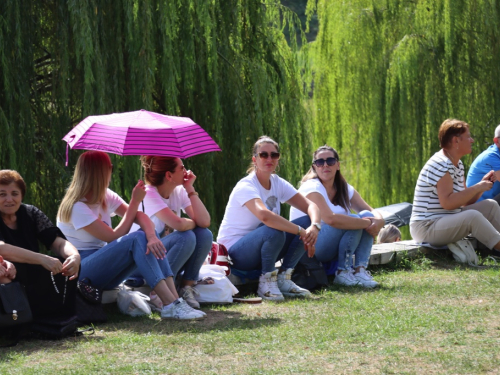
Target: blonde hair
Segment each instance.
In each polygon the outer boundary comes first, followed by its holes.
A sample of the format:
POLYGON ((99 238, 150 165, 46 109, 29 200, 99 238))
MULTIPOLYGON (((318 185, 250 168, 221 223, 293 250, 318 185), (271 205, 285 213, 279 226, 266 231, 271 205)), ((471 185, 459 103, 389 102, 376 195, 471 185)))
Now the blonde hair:
POLYGON ((84 197, 90 193, 90 196, 85 203, 90 205, 93 204, 101 204, 104 210, 106 206, 105 194, 109 183, 110 170, 112 165, 109 157, 106 153, 99 151, 88 151, 79 156, 72 180, 60 205, 58 212, 58 219, 63 222, 69 222, 71 219, 71 215, 74 204, 81 200, 84 197))
POLYGON ((377 238, 377 242, 378 244, 385 243, 390 243, 395 242, 398 238, 401 239, 401 233, 399 229, 395 226, 393 224, 389 224, 385 226, 384 226, 380 231, 377 238))
POLYGON ((176 158, 174 157, 148 156, 143 155, 140 159, 145 172, 144 176, 147 184, 151 185, 156 187, 162 185, 164 181, 166 172, 174 173, 176 168, 178 164, 176 158))
MULTIPOLYGON (((268 136, 265 135, 258 138, 258 139, 253 146, 252 151, 252 156, 257 156, 257 151, 260 146, 265 143, 268 143, 274 145, 278 153, 279 152, 280 152, 278 143, 268 136)), ((255 171, 256 167, 253 163, 254 162, 251 162, 246 172, 248 174, 255 171)))

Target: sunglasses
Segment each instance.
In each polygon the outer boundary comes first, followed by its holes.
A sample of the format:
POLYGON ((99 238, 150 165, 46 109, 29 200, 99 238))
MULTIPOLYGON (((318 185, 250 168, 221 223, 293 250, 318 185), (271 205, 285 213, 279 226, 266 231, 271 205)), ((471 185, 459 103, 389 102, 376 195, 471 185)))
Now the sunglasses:
POLYGON ((272 160, 278 160, 280 157, 280 153, 278 152, 271 152, 269 155, 269 153, 265 151, 263 152, 259 152, 256 156, 258 155, 261 159, 268 159, 269 157, 270 156, 272 160))
POLYGON ((312 164, 316 166, 317 167, 322 167, 326 164, 325 163, 329 166, 334 166, 337 162, 338 161, 336 158, 332 157, 328 157, 327 159, 318 159, 314 160, 312 164))

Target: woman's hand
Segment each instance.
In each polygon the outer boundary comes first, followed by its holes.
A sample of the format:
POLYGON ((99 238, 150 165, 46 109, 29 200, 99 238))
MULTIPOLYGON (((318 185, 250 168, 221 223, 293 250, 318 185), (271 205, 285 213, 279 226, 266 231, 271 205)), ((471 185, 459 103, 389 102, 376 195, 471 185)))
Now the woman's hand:
POLYGON ((150 235, 146 237, 148 241, 146 254, 152 253, 156 258, 157 259, 164 259, 166 252, 166 250, 163 244, 159 238, 155 235, 150 235))
POLYGON ((131 201, 134 201, 138 203, 142 201, 144 198, 146 194, 145 185, 143 181, 141 180, 139 180, 135 187, 133 189, 132 194, 131 201))
POLYGON ((46 269, 54 274, 59 274, 62 270, 63 266, 59 259, 45 255, 42 259, 40 264, 46 269))
POLYGON ((371 225, 364 229, 373 237, 376 237, 382 228, 385 224, 385 222, 383 219, 379 219, 371 217, 370 216, 371 225))
POLYGON ((65 276, 69 276, 69 279, 72 280, 76 279, 78 277, 78 273, 80 266, 81 259, 79 254, 74 254, 68 257, 67 257, 65 261, 62 266, 62 274, 65 276))
POLYGON ((2 265, 6 268, 6 272, 5 276, 12 280, 14 280, 16 276, 17 272, 16 268, 15 267, 12 263, 8 261, 4 261, 2 265))
POLYGON ((307 228, 308 229, 303 229, 300 234, 300 239, 304 242, 304 246, 308 253, 308 257, 313 257, 315 253, 315 245, 317 240, 318 232, 319 232, 316 226, 312 225, 307 228))
POLYGON ((184 172, 184 179, 183 186, 186 190, 189 193, 193 191, 194 191, 193 186, 194 183, 196 179, 196 177, 192 171, 190 170, 184 172))
POLYGON ((495 172, 492 170, 482 177, 481 181, 489 181, 493 183, 497 180, 495 172))

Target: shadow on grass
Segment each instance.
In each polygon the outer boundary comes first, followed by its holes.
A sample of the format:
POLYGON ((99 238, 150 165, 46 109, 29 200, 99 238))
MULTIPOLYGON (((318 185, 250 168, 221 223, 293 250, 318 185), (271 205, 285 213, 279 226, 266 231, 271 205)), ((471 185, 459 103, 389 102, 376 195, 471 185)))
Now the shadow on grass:
POLYGON ((202 333, 215 331, 254 329, 264 326, 272 326, 281 324, 281 319, 272 317, 249 317, 239 312, 226 310, 211 309, 212 305, 205 306, 201 309, 207 313, 207 317, 199 321, 190 321, 160 320, 158 312, 149 317, 145 317, 133 318, 120 313, 116 305, 109 305, 105 307, 108 314, 108 323, 100 326, 107 331, 118 331, 127 330, 142 334, 153 332, 160 334, 170 334, 178 332, 185 332, 202 333))

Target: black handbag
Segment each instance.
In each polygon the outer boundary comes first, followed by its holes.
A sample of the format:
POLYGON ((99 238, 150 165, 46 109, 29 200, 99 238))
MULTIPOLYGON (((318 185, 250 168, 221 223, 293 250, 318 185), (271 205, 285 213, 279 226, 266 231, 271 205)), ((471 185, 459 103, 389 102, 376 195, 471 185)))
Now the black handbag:
POLYGON ((88 324, 103 323, 107 321, 107 317, 105 312, 101 303, 95 304, 96 303, 91 303, 86 299, 79 293, 77 293, 76 298, 76 311, 77 317, 79 324, 88 324))
POLYGON ((77 288, 81 295, 83 297, 89 302, 93 304, 101 304, 102 300, 102 290, 98 288, 91 285, 90 279, 86 278, 78 281, 77 288))
POLYGON ((33 320, 31 311, 24 287, 18 282, 15 281, 7 284, 0 284, 0 327, 11 327, 29 323, 33 320))

